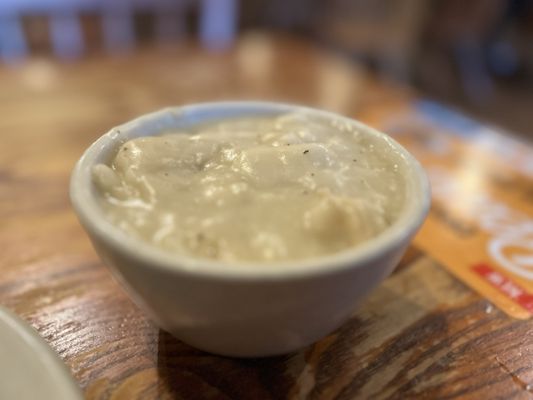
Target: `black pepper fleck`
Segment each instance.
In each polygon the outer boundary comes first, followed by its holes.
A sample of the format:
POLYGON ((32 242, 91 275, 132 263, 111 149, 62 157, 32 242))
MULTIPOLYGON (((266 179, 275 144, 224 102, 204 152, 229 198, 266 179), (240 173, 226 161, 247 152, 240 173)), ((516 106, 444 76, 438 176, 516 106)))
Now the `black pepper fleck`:
POLYGON ((128 147, 124 147, 123 150, 123 151, 127 151, 128 149, 128 147))
POLYGON ((353 159, 353 162, 357 162, 357 160, 355 159, 353 159))
POLYGON ((309 151, 310 150, 305 150, 304 149, 303 154, 307 154, 309 151))

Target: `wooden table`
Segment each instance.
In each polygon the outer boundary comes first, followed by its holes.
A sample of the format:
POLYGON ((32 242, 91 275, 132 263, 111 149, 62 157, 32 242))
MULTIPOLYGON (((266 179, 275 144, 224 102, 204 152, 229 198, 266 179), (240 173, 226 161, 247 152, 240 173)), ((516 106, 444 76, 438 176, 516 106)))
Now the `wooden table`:
POLYGON ((223 98, 281 99, 331 109, 378 125, 383 116, 406 107, 415 96, 408 90, 377 81, 352 66, 298 41, 258 36, 246 36, 231 52, 211 55, 187 44, 175 49, 148 49, 120 58, 91 58, 67 65, 37 59, 17 67, 1 66, 0 74, 0 302, 30 322, 65 361, 89 399, 175 398, 192 399, 395 399, 418 398, 533 399, 533 321, 513 319, 459 281, 424 253, 412 247, 395 273, 373 292, 346 325, 316 344, 295 354, 275 358, 242 360, 218 357, 190 348, 156 327, 133 305, 97 257, 71 209, 67 195, 70 170, 85 148, 111 127, 140 114, 166 106, 223 98))

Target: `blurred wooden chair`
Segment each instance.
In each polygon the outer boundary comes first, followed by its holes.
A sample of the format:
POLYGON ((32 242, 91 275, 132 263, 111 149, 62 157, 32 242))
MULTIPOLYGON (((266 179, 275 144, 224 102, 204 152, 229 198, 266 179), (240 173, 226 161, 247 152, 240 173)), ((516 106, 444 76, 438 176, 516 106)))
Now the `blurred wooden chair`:
POLYGON ((413 59, 430 0, 262 0, 249 0, 243 8, 243 18, 255 20, 265 26, 307 34, 316 38, 328 45, 356 58, 373 63, 384 75, 406 80, 412 75, 413 59))
POLYGON ((392 76, 402 80, 409 80, 412 75, 412 64, 426 15, 429 1, 425 0, 376 0, 372 1, 360 0, 326 0, 321 3, 321 9, 315 20, 315 30, 318 36, 328 43, 355 56, 373 62, 382 73, 387 76, 392 76))
POLYGON ((196 8, 198 19, 198 36, 204 46, 215 49, 225 47, 233 41, 236 30, 238 0, 0 0, 0 59, 6 61, 21 59, 28 55, 30 47, 23 23, 25 17, 35 15, 43 16, 47 20, 50 43, 54 53, 61 58, 76 58, 84 53, 86 46, 81 21, 83 15, 96 15, 100 21, 103 44, 106 49, 112 52, 133 48, 136 40, 133 15, 138 12, 147 12, 154 15, 155 36, 159 40, 167 40, 177 39, 184 34, 186 23, 185 18, 187 9, 196 8))
POLYGON ((420 79, 425 86, 442 95, 450 96, 455 89, 453 76, 457 73, 462 91, 471 102, 481 104, 487 102, 494 94, 494 84, 488 61, 487 50, 488 41, 505 15, 505 11, 510 3, 504 0, 437 0, 429 21, 426 34, 426 45, 420 55, 420 65, 427 64, 426 71, 421 70, 420 79), (446 79, 446 75, 453 78, 446 79))

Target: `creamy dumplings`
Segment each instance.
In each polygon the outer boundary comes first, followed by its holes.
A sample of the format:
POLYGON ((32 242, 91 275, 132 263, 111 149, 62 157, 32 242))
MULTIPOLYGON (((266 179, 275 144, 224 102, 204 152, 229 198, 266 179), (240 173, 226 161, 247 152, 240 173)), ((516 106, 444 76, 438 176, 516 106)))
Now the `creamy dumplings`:
POLYGON ((301 259, 326 255, 356 246, 377 235, 393 223, 404 205, 404 160, 385 139, 360 132, 341 121, 312 117, 303 112, 271 117, 244 117, 198 125, 185 131, 163 133, 159 135, 136 138, 122 144, 108 165, 100 164, 93 168, 93 180, 101 194, 100 201, 108 219, 125 232, 167 251, 189 256, 230 262, 237 261, 263 262, 301 259))

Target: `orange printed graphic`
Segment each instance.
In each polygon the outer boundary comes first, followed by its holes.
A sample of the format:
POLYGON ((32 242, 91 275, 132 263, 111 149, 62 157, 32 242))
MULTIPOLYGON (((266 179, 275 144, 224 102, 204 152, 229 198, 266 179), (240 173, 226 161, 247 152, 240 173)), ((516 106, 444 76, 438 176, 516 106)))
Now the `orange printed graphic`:
POLYGON ((390 117, 382 128, 411 151, 424 166, 431 181, 433 201, 431 212, 414 242, 416 246, 427 253, 463 281, 513 317, 525 319, 533 315, 533 148, 493 129, 482 126, 451 112, 426 108, 415 106, 390 117), (454 125, 453 118, 463 119, 454 125))

